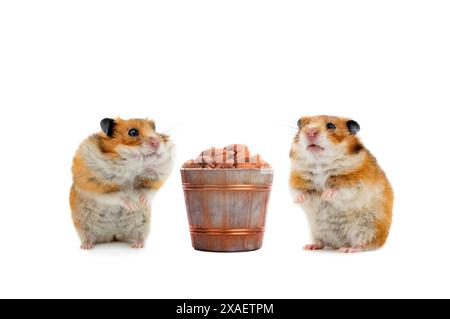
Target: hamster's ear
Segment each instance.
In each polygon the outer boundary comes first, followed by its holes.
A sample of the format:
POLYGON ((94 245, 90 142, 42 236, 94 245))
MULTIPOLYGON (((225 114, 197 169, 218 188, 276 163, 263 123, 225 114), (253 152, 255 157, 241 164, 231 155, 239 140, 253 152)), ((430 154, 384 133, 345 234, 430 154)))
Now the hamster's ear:
POLYGON ((153 130, 155 131, 156 130, 156 126, 154 121, 152 120, 147 120, 150 124, 153 130))
POLYGON ((301 128, 301 123, 302 119, 300 118, 297 123, 297 126, 300 130, 301 128))
POLYGON ((113 137, 115 123, 114 119, 108 118, 104 118, 100 123, 101 128, 104 133, 109 137, 113 137))
POLYGON ((348 129, 352 135, 356 135, 360 130, 360 126, 357 122, 353 120, 348 120, 346 124, 348 129))

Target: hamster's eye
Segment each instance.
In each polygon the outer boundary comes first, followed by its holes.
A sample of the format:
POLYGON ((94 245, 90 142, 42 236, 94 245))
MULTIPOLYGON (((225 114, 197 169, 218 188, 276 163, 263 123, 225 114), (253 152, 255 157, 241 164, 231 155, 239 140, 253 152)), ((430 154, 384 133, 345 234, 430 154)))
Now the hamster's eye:
POLYGON ((139 135, 139 131, 136 129, 130 129, 128 133, 129 135, 129 136, 133 137, 137 137, 139 135))
POLYGON ((336 129, 336 127, 333 123, 329 122, 331 123, 327 123, 327 129, 331 129, 329 130, 333 129, 336 129))

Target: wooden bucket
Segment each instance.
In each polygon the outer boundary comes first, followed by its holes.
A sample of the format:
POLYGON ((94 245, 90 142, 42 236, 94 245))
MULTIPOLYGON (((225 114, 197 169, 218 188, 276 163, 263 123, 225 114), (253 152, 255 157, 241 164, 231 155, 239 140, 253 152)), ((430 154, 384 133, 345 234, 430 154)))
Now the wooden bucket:
POLYGON ((273 177, 273 169, 220 169, 182 168, 181 173, 192 242, 193 247, 198 250, 221 252, 237 252, 257 250, 262 247, 267 209, 273 177))

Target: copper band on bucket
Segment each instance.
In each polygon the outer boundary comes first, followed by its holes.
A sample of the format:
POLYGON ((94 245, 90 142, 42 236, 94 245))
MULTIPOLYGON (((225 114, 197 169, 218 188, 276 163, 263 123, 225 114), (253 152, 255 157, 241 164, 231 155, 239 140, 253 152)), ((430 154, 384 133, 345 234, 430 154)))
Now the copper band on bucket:
POLYGON ((272 184, 250 185, 241 184, 239 185, 211 185, 203 184, 201 185, 197 184, 183 183, 183 189, 186 191, 214 191, 218 190, 225 191, 266 191, 271 189, 272 184))
POLYGON ((192 227, 191 225, 190 230, 191 234, 202 234, 209 235, 224 236, 222 235, 229 236, 243 236, 248 235, 259 234, 265 231, 265 227, 256 228, 252 229, 209 229, 192 227))

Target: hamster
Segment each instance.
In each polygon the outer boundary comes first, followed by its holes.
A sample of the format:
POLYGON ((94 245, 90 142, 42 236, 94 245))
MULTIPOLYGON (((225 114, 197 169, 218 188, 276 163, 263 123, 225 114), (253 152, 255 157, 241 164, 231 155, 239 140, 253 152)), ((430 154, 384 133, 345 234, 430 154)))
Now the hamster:
POLYGON ((102 131, 92 135, 82 142, 74 158, 72 167, 73 183, 70 194, 70 203, 74 225, 81 241, 81 249, 91 249, 95 243, 101 243, 115 241, 130 242, 133 248, 143 248, 150 229, 151 202, 155 194, 161 187, 169 176, 173 166, 173 157, 174 145, 168 135, 156 133, 154 120, 134 119, 127 120, 104 118, 100 124, 102 131))
POLYGON ((327 247, 332 248, 344 253, 353 253, 382 247, 387 239, 391 223, 393 203, 393 190, 385 174, 378 164, 375 158, 364 146, 357 136, 361 126, 355 121, 350 119, 330 116, 302 117, 298 122, 298 131, 292 143, 290 153, 291 164, 290 185, 295 202, 301 205, 305 212, 310 225, 313 243, 304 247, 305 250, 319 250, 327 247))

